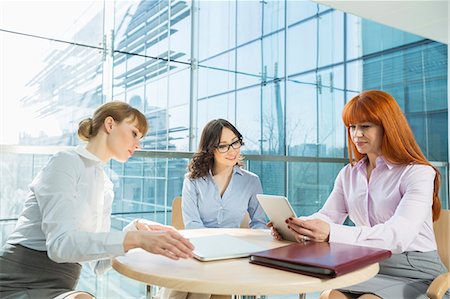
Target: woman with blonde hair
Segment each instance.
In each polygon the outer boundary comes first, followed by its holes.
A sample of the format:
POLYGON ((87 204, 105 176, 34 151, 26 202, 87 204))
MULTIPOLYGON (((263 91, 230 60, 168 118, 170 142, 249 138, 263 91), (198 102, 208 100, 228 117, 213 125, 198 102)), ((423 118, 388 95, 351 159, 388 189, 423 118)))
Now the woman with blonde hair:
MULTIPOLYGON (((440 274, 447 271, 439 257, 432 222, 438 219, 441 207, 439 196, 439 171, 426 160, 417 143, 405 117, 395 99, 388 93, 377 90, 369 90, 361 93, 350 100, 343 109, 342 118, 347 128, 348 148, 350 163, 343 168, 337 176, 333 190, 321 210, 313 215, 296 219, 287 219, 288 226, 296 235, 297 241, 335 242, 387 249, 392 251, 392 257, 380 263, 380 273, 366 282, 338 290, 330 290, 323 293, 321 298, 407 298, 426 298, 426 291, 432 280, 440 274), (342 224, 348 216, 356 226, 347 226, 342 224)), ((280 235, 272 228, 275 237, 280 240, 280 235)))
POLYGON ((155 254, 160 254, 172 259, 191 258, 193 245, 174 230, 155 223, 134 221, 123 231, 110 231, 113 194, 112 184, 104 171, 105 164, 112 159, 121 162, 127 161, 140 146, 140 139, 147 134, 148 126, 145 116, 136 109, 123 102, 113 101, 100 106, 95 112, 92 118, 83 119, 80 123, 78 133, 79 137, 88 143, 73 149, 60 152, 54 155, 34 179, 30 186, 30 191, 15 229, 0 252, 0 297, 5 299, 10 298, 93 298, 89 293, 74 291, 80 275, 82 262, 91 262, 96 273, 101 273, 110 268, 110 259, 134 248, 140 248, 155 254))

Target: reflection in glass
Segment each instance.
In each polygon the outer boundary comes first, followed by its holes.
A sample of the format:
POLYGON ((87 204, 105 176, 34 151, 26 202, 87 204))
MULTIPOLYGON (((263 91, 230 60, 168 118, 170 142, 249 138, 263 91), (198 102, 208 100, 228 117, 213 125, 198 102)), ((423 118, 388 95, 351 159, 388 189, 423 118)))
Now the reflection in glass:
POLYGON ((403 110, 411 126, 419 145, 427 158, 433 161, 446 161, 448 156, 448 141, 442 142, 441 136, 447 136, 448 132, 443 132, 436 128, 445 130, 448 123, 448 112, 445 107, 447 99, 446 71, 441 66, 447 66, 447 46, 433 43, 416 46, 406 49, 401 52, 395 52, 363 60, 361 65, 362 85, 363 89, 382 89, 392 94, 403 110))
POLYGON ((236 28, 240 28, 237 31, 237 45, 241 45, 255 39, 260 38, 261 34, 262 6, 264 2, 256 1, 236 1, 237 5, 236 9, 237 13, 236 28))
POLYGON ((263 39, 262 47, 263 63, 262 76, 261 81, 265 82, 273 80, 277 80, 284 77, 285 73, 285 64, 284 62, 285 54, 284 30, 275 34, 271 34, 263 39))
POLYGON ((262 149, 265 141, 262 136, 262 128, 261 103, 261 91, 259 87, 255 87, 242 90, 236 93, 236 121, 234 123, 244 137, 245 147, 242 148, 243 153, 254 154, 261 154, 262 149))
POLYGON ((361 19, 359 23, 361 27, 362 49, 362 55, 366 55, 377 52, 393 48, 415 42, 423 39, 423 38, 413 34, 390 27, 365 19, 361 19), (375 36, 379 36, 384 38, 381 39, 373 38, 375 36))
POLYGON ((340 117, 344 104, 344 99, 343 92, 338 90, 330 91, 330 89, 323 89, 322 93, 318 95, 319 118, 318 127, 319 131, 318 140, 318 153, 320 157, 342 157, 344 154, 344 142, 342 134, 345 130, 345 128, 340 117))
POLYGON ((170 109, 169 114, 168 126, 169 126, 168 138, 169 148, 171 150, 185 151, 189 151, 189 108, 188 104, 176 107, 170 109))
POLYGON ((205 61, 200 61, 198 72, 198 98, 202 99, 203 98, 213 96, 218 94, 235 90, 235 80, 236 76, 235 67, 235 52, 233 51, 212 58, 205 61))
POLYGON ((287 13, 288 25, 292 25, 292 23, 296 23, 305 19, 313 16, 317 14, 318 12, 318 6, 316 3, 309 1, 303 1, 289 0, 286 2, 287 8, 287 13))
POLYGON ((258 40, 248 44, 247 44, 237 49, 237 59, 236 72, 237 88, 252 86, 256 84, 260 84, 264 80, 264 76, 261 64, 261 60, 262 50, 261 42, 258 40))
POLYGON ((199 141, 203 127, 212 119, 223 118, 238 126, 241 133, 242 132, 235 120, 235 93, 231 92, 222 95, 204 99, 199 101, 197 106, 198 118, 196 132, 195 136, 194 149, 195 150, 199 141))
POLYGON ((103 67, 102 54, 96 49, 12 34, 0 32, 0 37, 2 41, 2 50, 6 59, 2 59, 2 71, 9 76, 2 76, 2 93, 6 100, 1 108, 14 113, 2 114, 2 122, 8 123, 8 131, 2 143, 29 145, 35 144, 56 145, 75 145, 79 143, 76 132, 80 120, 93 112, 93 108, 105 101, 102 90, 102 75, 103 67))
POLYGON ((287 34, 287 42, 286 46, 287 56, 286 60, 287 66, 287 71, 288 75, 293 75, 316 68, 317 64, 317 57, 318 53, 317 48, 317 19, 312 19, 289 28, 287 34))
POLYGON ((285 22, 285 10, 286 6, 283 1, 264 1, 262 7, 263 21, 264 19, 263 26, 263 34, 268 34, 284 28, 285 22))
POLYGON ((278 161, 247 161, 248 169, 252 172, 256 173, 259 177, 261 181, 263 187, 263 191, 265 194, 282 195, 286 194, 285 184, 286 180, 286 163, 278 161))
POLYGON ((171 50, 170 60, 183 59, 187 61, 189 53, 189 40, 186 40, 186 29, 190 27, 190 7, 186 1, 139 1, 141 2, 130 1, 126 2, 117 2, 115 17, 115 65, 127 58, 122 52, 136 54, 140 54, 155 58, 169 59, 168 51, 171 50), (169 36, 173 43, 174 49, 169 49, 169 36))
POLYGON ((299 217, 312 214, 319 210, 324 204, 334 185, 335 178, 340 170, 345 165, 340 163, 317 163, 295 162, 290 162, 288 165, 288 186, 289 186, 287 194, 291 204, 299 217))
POLYGON ((189 103, 190 87, 190 66, 182 66, 176 63, 171 63, 178 66, 174 70, 170 72, 169 85, 171 86, 175 86, 178 88, 170 88, 168 96, 168 107, 174 107, 180 105, 184 105, 189 103))
POLYGON ((204 59, 215 56, 219 54, 234 48, 236 43, 236 4, 239 1, 198 1, 199 8, 198 13, 199 24, 198 29, 198 50, 199 54, 198 58, 201 63, 204 59))
POLYGON ((285 151, 285 126, 284 121, 285 117, 284 104, 284 82, 276 81, 273 83, 267 84, 261 89, 262 95, 262 105, 261 109, 262 111, 261 130, 262 145, 262 153, 268 155, 284 155, 285 151))
MULTIPOLYGON (((23 33, 72 43, 77 43, 95 47, 101 47, 103 36, 103 11, 104 5, 103 1, 89 0, 84 1, 0 1, 0 11, 2 12, 1 25, 1 29, 4 29, 19 33, 23 33)), ((40 48, 28 47, 28 49, 38 50, 40 48)))
POLYGON ((315 82, 315 77, 313 73, 307 75, 294 77, 289 79, 287 83, 286 118, 286 139, 288 147, 288 154, 298 156, 318 156, 317 147, 317 130, 316 126, 317 122, 317 101, 316 97, 317 89, 315 82))
POLYGON ((342 62, 344 53, 344 36, 343 32, 344 20, 344 13, 337 11, 333 11, 324 14, 319 18, 318 25, 318 66, 324 66, 342 62))

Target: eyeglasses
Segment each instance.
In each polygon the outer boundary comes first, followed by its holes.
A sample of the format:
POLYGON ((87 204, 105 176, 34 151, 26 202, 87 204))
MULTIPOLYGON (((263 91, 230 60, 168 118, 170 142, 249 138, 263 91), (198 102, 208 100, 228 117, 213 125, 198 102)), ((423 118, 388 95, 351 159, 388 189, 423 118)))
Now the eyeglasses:
POLYGON ((239 149, 244 143, 241 139, 235 141, 230 144, 220 144, 216 146, 217 150, 221 153, 225 153, 229 151, 230 147, 231 147, 234 149, 239 149))

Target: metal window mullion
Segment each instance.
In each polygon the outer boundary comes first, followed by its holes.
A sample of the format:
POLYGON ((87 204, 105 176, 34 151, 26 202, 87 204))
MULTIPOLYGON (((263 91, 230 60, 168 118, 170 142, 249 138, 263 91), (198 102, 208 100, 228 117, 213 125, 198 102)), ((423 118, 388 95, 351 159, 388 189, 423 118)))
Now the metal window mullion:
MULTIPOLYGON (((169 120, 170 94, 170 81, 171 73, 170 75, 171 53, 171 25, 172 11, 171 9, 173 0, 169 0, 167 6, 168 4, 168 13, 167 29, 168 43, 168 50, 166 70, 168 75, 167 76, 167 82, 166 86, 167 92, 167 97, 165 118, 166 128, 166 150, 168 150, 169 140, 169 128, 170 124, 169 120)), ((168 191, 169 185, 168 187, 169 177, 169 160, 167 157, 165 160, 165 169, 164 192, 164 206, 167 208, 164 208, 164 224, 167 224, 168 217, 167 213, 168 213, 167 209, 168 205, 168 191)), ((155 204, 157 199, 155 198, 155 204)), ((156 216, 156 209, 155 214, 156 216)))
POLYGON ((425 142, 426 142, 425 146, 426 150, 425 149, 426 156, 430 157, 429 156, 429 134, 428 130, 429 128, 428 124, 427 95, 427 91, 426 78, 425 71, 426 65, 425 67, 424 49, 425 51, 424 46, 422 46, 422 50, 420 51, 421 55, 421 65, 422 83, 423 89, 422 87, 423 103, 423 108, 424 114, 425 120, 424 118, 425 132, 425 142))
POLYGON ((192 0, 191 5, 191 50, 190 65, 191 63, 190 72, 190 94, 189 117, 189 150, 194 152, 196 145, 195 141, 198 119, 197 121, 198 105, 197 101, 198 95, 198 60, 199 22, 199 0, 192 0))
MULTIPOLYGON (((288 36, 287 31, 288 27, 287 20, 287 8, 288 2, 285 0, 284 3, 284 62, 284 83, 283 81, 284 87, 284 118, 283 116, 284 124, 284 156, 288 156, 288 149, 287 126, 287 82, 288 78, 287 73, 287 42, 288 36)), ((289 164, 287 161, 283 164, 285 165, 285 178, 284 182, 285 188, 285 192, 288 196, 289 192, 289 164)))
POLYGON ((113 64, 114 42, 114 1, 104 1, 103 18, 103 39, 102 44, 103 50, 103 56, 102 63, 103 61, 102 80, 102 92, 107 102, 113 100, 113 64))
MULTIPOLYGON (((316 132, 316 157, 319 157, 319 147, 320 125, 320 115, 319 106, 320 108, 319 94, 321 94, 322 84, 322 80, 318 80, 319 77, 318 72, 319 63, 320 47, 320 36, 319 32, 320 28, 319 4, 317 4, 316 23, 316 80, 316 119, 317 123, 316 132)), ((320 179, 319 172, 319 162, 316 162, 316 181, 318 185, 320 179)), ((316 184, 317 194, 319 194, 319 188, 316 184)), ((316 203, 319 199, 320 195, 316 200, 316 203)))

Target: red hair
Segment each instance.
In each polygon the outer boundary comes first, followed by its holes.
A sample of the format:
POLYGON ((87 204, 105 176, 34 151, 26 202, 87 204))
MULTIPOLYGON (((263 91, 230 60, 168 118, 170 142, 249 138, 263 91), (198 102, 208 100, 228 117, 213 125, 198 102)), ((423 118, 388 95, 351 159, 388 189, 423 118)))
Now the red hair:
POLYGON ((396 164, 419 164, 431 166, 436 172, 434 182, 433 200, 432 209, 434 222, 439 218, 441 207, 441 203, 439 197, 440 177, 440 173, 425 157, 417 143, 405 116, 394 98, 389 94, 383 91, 377 90, 365 91, 354 97, 345 105, 342 114, 343 122, 347 128, 348 146, 348 151, 350 163, 361 160, 365 155, 358 152, 352 141, 350 133, 349 125, 359 123, 370 122, 383 127, 383 139, 381 145, 381 154, 390 162, 396 164))

